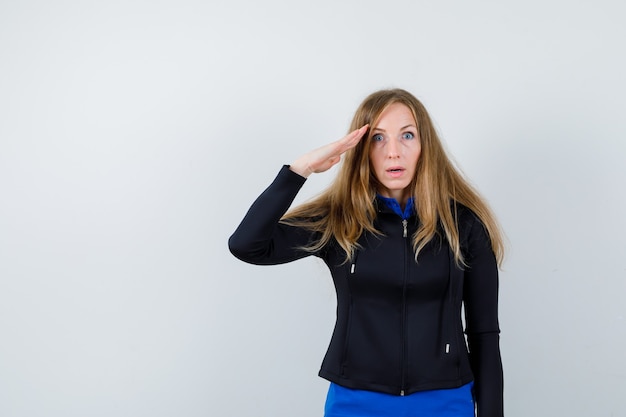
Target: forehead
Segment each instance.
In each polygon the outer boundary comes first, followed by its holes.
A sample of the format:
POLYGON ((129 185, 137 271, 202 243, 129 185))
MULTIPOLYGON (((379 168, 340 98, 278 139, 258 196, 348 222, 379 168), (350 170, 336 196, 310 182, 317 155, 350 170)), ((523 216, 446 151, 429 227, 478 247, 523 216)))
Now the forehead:
POLYGON ((399 123, 403 126, 412 125, 416 125, 416 122, 412 112, 409 107, 402 103, 393 103, 383 110, 379 116, 375 124, 374 129, 379 128, 384 128, 386 126, 391 126, 399 123))

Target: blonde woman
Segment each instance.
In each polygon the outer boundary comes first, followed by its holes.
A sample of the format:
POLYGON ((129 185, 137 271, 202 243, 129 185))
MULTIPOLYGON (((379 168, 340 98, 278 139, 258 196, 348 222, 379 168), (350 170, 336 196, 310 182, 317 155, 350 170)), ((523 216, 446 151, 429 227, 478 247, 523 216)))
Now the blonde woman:
POLYGON ((409 417, 497 417, 503 415, 503 379, 499 344, 498 303, 498 268, 503 256, 502 236, 495 218, 484 201, 451 163, 422 103, 404 89, 376 91, 365 99, 355 113, 349 134, 343 138, 306 154, 282 168, 274 181, 257 199, 229 241, 230 252, 245 262, 262 265, 290 262, 312 254, 324 260, 332 276, 337 294, 337 317, 334 331, 319 374, 330 382, 325 408, 325 417, 409 417), (311 201, 288 211, 293 200, 309 175, 325 171, 342 160, 336 179, 327 190, 311 201), (465 329, 462 320, 462 305, 465 313, 465 329))

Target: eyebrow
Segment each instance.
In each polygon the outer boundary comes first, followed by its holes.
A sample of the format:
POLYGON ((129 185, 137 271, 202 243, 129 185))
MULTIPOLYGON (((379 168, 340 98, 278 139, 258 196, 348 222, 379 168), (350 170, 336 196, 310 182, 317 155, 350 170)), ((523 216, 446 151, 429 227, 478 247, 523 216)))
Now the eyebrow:
MULTIPOLYGON (((415 125, 411 124, 405 126, 400 129, 401 130, 408 129, 406 128, 412 127, 416 129, 418 128, 415 125)), ((371 130, 374 131, 386 132, 385 130, 377 127, 376 127, 371 130)))

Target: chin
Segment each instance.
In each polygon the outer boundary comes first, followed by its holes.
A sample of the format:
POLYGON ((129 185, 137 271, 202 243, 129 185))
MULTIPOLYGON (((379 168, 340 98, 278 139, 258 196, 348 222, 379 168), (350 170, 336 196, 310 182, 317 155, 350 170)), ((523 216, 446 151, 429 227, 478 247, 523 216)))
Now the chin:
POLYGON ((392 192, 397 192, 406 190, 406 188, 410 185, 410 181, 405 184, 400 184, 396 183, 390 184, 382 184, 384 188, 392 192))

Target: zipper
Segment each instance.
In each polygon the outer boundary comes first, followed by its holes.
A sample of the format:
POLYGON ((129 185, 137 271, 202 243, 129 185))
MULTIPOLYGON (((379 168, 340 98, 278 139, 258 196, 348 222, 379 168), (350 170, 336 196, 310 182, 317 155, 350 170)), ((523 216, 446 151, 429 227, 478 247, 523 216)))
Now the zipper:
POLYGON ((356 265, 359 252, 360 251, 356 250, 354 251, 354 255, 351 263, 350 270, 349 274, 352 275, 355 273, 356 265))
MULTIPOLYGON (((405 390, 407 369, 407 303, 406 298, 408 273, 407 248, 407 244, 405 240, 404 249, 404 273, 403 280, 402 301, 403 305, 402 312, 402 356, 401 383, 400 396, 405 396, 405 390)), ((403 238, 407 239, 407 229, 408 219, 402 219, 403 233, 403 238)))

